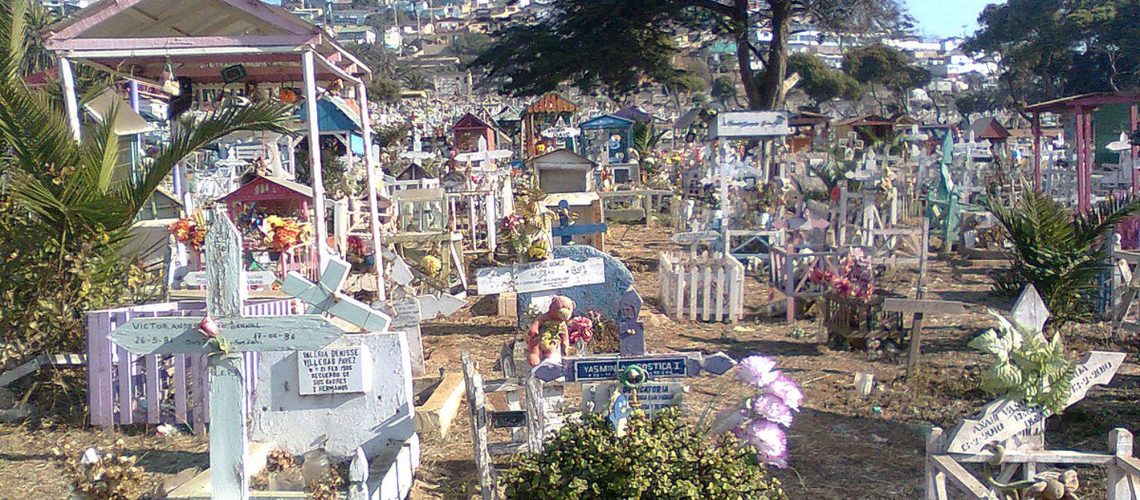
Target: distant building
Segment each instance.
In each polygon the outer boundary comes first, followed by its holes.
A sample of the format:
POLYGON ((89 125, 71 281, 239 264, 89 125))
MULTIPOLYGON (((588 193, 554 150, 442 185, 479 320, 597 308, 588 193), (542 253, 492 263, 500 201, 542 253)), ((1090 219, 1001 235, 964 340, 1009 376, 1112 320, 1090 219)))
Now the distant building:
POLYGON ((354 43, 361 44, 372 45, 377 42, 377 33, 371 26, 359 26, 353 25, 351 26, 334 26, 333 30, 336 40, 343 44, 350 44, 354 43))

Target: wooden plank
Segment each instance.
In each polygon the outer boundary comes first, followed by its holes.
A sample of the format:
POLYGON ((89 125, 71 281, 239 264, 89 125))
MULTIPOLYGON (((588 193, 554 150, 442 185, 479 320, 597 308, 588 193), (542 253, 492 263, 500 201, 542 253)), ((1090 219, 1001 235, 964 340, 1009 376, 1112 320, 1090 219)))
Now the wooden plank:
POLYGON ((118 382, 118 423, 121 425, 129 425, 133 423, 133 416, 135 404, 135 390, 133 380, 133 366, 135 362, 135 356, 120 347, 116 347, 119 363, 117 368, 118 382))
POLYGON ((1107 500, 1134 500, 1132 492, 1136 477, 1140 477, 1140 464, 1132 458, 1133 450, 1133 437, 1129 430, 1118 428, 1109 432, 1109 452, 1116 458, 1108 467, 1106 473, 1107 500))
POLYGON ((463 367, 472 434, 474 458, 481 488, 481 495, 483 500, 493 500, 498 497, 497 485, 495 480, 488 442, 485 402, 481 377, 474 363, 467 352, 462 352, 461 359, 463 367))
POLYGON ((0 387, 5 387, 19 379, 32 373, 39 369, 42 365, 45 357, 41 355, 36 357, 29 361, 17 367, 0 374, 0 387))
MULTIPOLYGON (((275 317, 271 319, 252 317, 244 318, 239 316, 225 317, 213 316, 220 330, 219 335, 230 343, 230 352, 259 351, 303 351, 320 349, 339 337, 344 332, 325 317, 315 315, 275 317), (294 332, 307 332, 300 336, 294 332)), ((198 327, 200 317, 167 317, 133 320, 112 332, 111 337, 116 344, 135 354, 209 353, 213 347, 206 345, 207 338, 198 327)))
MULTIPOLYGON (((526 451, 528 446, 527 442, 520 442, 513 441, 509 442, 489 443, 488 448, 489 456, 496 456, 513 455, 520 452, 526 451)), ((484 499, 490 498, 488 496, 484 495, 484 499)))
POLYGON ((685 275, 684 266, 678 263, 673 266, 673 269, 676 274, 676 281, 674 289, 675 296, 674 309, 674 317, 678 319, 683 319, 683 314, 685 275))
POLYGON ((546 431, 546 417, 545 398, 543 382, 534 376, 527 378, 525 395, 526 399, 527 452, 536 454, 542 452, 546 431))
POLYGON ((416 428, 418 433, 425 438, 432 437, 442 438, 446 436, 451 424, 458 412, 460 404, 464 398, 464 388, 461 373, 447 373, 429 398, 423 405, 416 408, 416 428))
POLYGON ((688 289, 689 287, 689 299, 688 318, 691 320, 697 320, 697 303, 699 280, 699 270, 698 266, 694 264, 690 264, 688 268, 689 278, 688 289))
POLYGON ((161 409, 161 394, 162 390, 159 370, 158 355, 145 356, 145 361, 147 416, 147 422, 150 424, 156 424, 160 423, 161 409))
MULTIPOLYGON (((702 321, 708 321, 712 308, 712 284, 711 263, 708 259, 706 253, 706 259, 702 265, 703 269, 703 301, 701 309, 701 317, 702 321)), ((718 288, 718 293, 721 291, 718 288)))
POLYGON ((948 456, 944 455, 935 455, 930 458, 938 469, 947 474, 961 491, 978 499, 987 499, 994 498, 989 489, 957 462, 948 456))
POLYGON ((730 287, 726 288, 725 275, 725 265, 717 266, 716 285, 716 299, 715 321, 722 321, 726 319, 724 305, 725 305, 726 293, 730 302, 732 298, 730 287))
POLYGON ((180 353, 173 356, 174 369, 173 373, 174 389, 175 411, 175 421, 179 423, 189 423, 187 412, 187 399, 188 385, 187 360, 186 355, 180 353))
MULTIPOLYGON (((1046 450, 1048 451, 1025 452, 1009 451, 1002 455, 1002 463, 1017 464, 1037 463, 1054 464, 1071 464, 1104 465, 1112 462, 1116 457, 1109 454, 1062 450, 1046 450)), ((988 451, 970 454, 964 454, 946 453, 959 463, 989 463, 995 458, 993 453, 988 451)))
POLYGON ((920 300, 889 298, 884 298, 882 305, 882 311, 887 312, 898 312, 906 314, 914 313, 919 314, 960 314, 968 312, 970 305, 962 302, 954 301, 920 300))
POLYGON ((945 495, 939 496, 940 486, 941 484, 941 491, 945 491, 945 475, 939 475, 931 457, 941 451, 943 436, 943 430, 938 427, 933 427, 928 435, 926 439, 926 458, 924 461, 925 472, 924 473, 924 500, 944 500, 945 495))

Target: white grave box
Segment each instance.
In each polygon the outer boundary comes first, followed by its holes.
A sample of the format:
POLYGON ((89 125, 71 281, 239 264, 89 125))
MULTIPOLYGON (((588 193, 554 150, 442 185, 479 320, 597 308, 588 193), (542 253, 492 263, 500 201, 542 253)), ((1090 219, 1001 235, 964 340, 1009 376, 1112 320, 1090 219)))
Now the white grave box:
MULTIPOLYGON (((371 368, 358 392, 336 391, 306 395, 303 353, 262 353, 258 365, 255 395, 251 407, 252 418, 251 437, 254 441, 272 442, 289 452, 300 454, 324 445, 327 452, 337 457, 350 457, 360 446, 368 457, 380 456, 398 448, 415 434, 413 387, 408 345, 404 333, 348 334, 322 350, 345 355, 332 355, 332 361, 347 361, 342 366, 349 366, 350 353, 359 350, 361 362, 370 361, 371 368)), ((320 355, 309 359, 330 359, 320 355)), ((364 363, 350 363, 354 367, 364 363)))
POLYGON ((359 345, 341 348, 328 348, 316 351, 300 351, 297 356, 299 379, 299 393, 304 396, 314 395, 368 392, 371 385, 371 376, 372 362, 367 347, 359 345))

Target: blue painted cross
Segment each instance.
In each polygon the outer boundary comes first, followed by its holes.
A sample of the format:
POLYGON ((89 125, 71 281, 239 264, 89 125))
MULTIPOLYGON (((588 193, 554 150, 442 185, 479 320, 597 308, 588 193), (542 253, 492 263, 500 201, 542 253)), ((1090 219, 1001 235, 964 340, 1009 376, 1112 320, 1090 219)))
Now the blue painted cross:
POLYGON ((212 212, 212 223, 205 242, 207 318, 176 317, 135 319, 116 329, 110 335, 111 341, 136 355, 183 353, 208 354, 210 427, 209 435, 212 499, 244 500, 249 498, 249 469, 247 465, 247 413, 241 352, 264 351, 306 351, 320 349, 340 337, 343 331, 325 318, 316 314, 278 317, 242 317, 241 310, 247 290, 243 274, 241 236, 220 206, 212 212))
POLYGON ((600 233, 607 231, 608 227, 605 223, 595 224, 574 224, 570 217, 569 203, 565 200, 560 200, 558 206, 559 225, 556 227, 552 227, 551 233, 553 237, 560 237, 562 245, 567 245, 572 243, 572 236, 600 233))

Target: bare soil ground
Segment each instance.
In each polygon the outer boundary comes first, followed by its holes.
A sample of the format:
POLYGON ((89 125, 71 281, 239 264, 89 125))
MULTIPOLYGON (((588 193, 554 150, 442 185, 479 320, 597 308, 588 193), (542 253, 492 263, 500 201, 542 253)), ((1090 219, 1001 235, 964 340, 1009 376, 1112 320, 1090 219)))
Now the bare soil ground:
MULTIPOLYGON (((767 318, 768 288, 754 276, 747 279, 746 320, 737 324, 676 322, 663 315, 657 303, 657 253, 672 248, 666 227, 614 229, 607 249, 630 267, 646 304, 642 312, 650 352, 693 350, 709 353, 723 351, 738 358, 754 353, 776 356, 782 368, 804 385, 806 405, 790 432, 791 467, 775 472, 792 498, 822 499, 920 498, 925 431, 933 425, 950 428, 991 399, 976 387, 984 359, 965 345, 969 339, 992 324, 983 312, 926 318, 921 372, 908 383, 900 355, 828 350, 823 329, 813 318, 797 321, 805 336, 793 335, 781 318, 767 318), (868 398, 860 397, 853 388, 853 375, 859 372, 873 373, 876 387, 868 398)), ((83 426, 82 394, 58 389, 59 375, 48 372, 21 382, 15 389, 20 398, 36 384, 31 399, 51 411, 34 425, 0 425, 0 499, 65 498, 68 483, 49 450, 66 442, 79 449, 123 439, 127 450, 140 456, 147 480, 155 485, 185 468, 207 466, 204 441, 190 435, 158 436, 151 427, 106 434, 83 426)), ((1106 325, 1094 323, 1064 330, 1067 347, 1077 352, 1095 349, 1128 350, 1131 354, 1110 387, 1095 388, 1085 400, 1049 421, 1047 436, 1049 448, 1105 450, 1108 432, 1116 426, 1140 431, 1140 372, 1135 349, 1108 343, 1106 325)), ((494 305, 478 301, 454 317, 424 326, 424 341, 429 371, 461 371, 460 352, 470 352, 486 378, 496 378, 494 367, 501 345, 520 337, 510 320, 485 315, 494 305)), ((417 499, 469 498, 478 493, 465 406, 446 439, 424 441, 422 462, 412 496, 417 499)), ((1012 299, 989 295, 990 279, 963 260, 933 259, 927 296, 1008 310, 1012 299)), ((689 380, 690 392, 686 397, 686 413, 697 417, 710 403, 722 407, 744 394, 744 388, 731 377, 701 377, 689 380)), ((912 298, 916 279, 913 270, 889 274, 880 287, 912 298)), ((1104 498, 1093 491, 1103 474, 1095 469, 1082 469, 1082 498, 1104 498)), ((66 378, 73 383, 81 383, 81 373, 66 378)))

